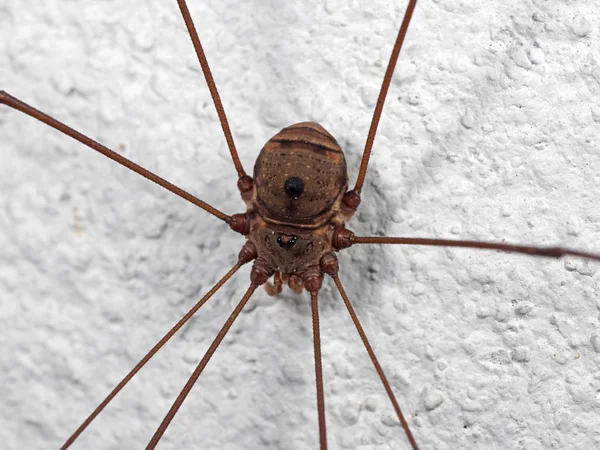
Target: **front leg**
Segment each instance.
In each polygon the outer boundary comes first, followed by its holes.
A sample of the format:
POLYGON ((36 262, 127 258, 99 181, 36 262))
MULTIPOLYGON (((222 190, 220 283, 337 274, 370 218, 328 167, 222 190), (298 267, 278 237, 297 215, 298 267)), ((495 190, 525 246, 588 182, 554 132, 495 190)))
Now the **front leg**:
POLYGON ((85 135, 71 128, 59 121, 16 98, 4 91, 0 89, 0 104, 5 104, 14 109, 22 112, 52 127, 61 132, 133 171, 177 195, 183 198, 229 224, 231 224, 231 217, 218 210, 210 205, 164 179, 142 167, 85 135))

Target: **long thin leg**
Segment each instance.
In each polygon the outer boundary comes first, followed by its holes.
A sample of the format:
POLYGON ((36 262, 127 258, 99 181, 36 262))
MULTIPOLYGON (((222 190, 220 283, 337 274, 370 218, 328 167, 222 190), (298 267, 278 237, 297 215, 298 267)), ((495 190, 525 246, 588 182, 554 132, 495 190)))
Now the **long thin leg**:
POLYGON ((145 450, 153 450, 156 446, 165 432, 167 428, 195 383, 208 363, 218 347, 240 313, 252 294, 256 289, 258 284, 252 283, 237 306, 227 320, 219 332, 209 348, 186 384, 163 420, 145 450))
POLYGON ((318 302, 318 291, 313 292, 311 292, 311 304, 312 316, 313 334, 314 352, 315 366, 316 384, 317 398, 318 416, 320 443, 320 450, 327 450, 326 423, 323 386, 322 365, 320 335, 319 323, 318 302))
POLYGON ((4 91, 0 91, 0 103, 22 112, 52 127, 122 165, 190 202, 229 224, 232 218, 194 196, 115 152, 79 132, 12 96, 4 91))
POLYGON ((553 257, 557 258, 568 255, 580 257, 600 261, 600 255, 591 253, 574 250, 558 247, 543 247, 525 246, 488 242, 455 240, 420 238, 398 237, 361 237, 352 235, 349 240, 353 244, 395 244, 414 245, 437 246, 458 247, 499 250, 507 252, 520 253, 536 256, 553 257))
POLYGON ((228 271, 226 275, 222 278, 208 291, 206 295, 193 306, 188 313, 181 318, 172 328, 141 360, 123 379, 77 429, 69 438, 61 448, 61 450, 67 449, 78 437, 95 418, 121 390, 137 373, 192 316, 222 287, 241 266, 243 262, 238 262, 228 271))
POLYGON ((403 415, 389 383, 382 368, 377 359, 364 331, 353 308, 343 287, 337 275, 332 275, 333 278, 339 292, 342 297, 357 330, 359 334, 382 382, 390 400, 392 403, 401 424, 413 449, 414 450, 419 450, 415 440, 403 415))
POLYGON ((179 7, 190 36, 205 78, 223 130, 231 155, 233 162, 239 178, 247 176, 244 170, 241 162, 238 156, 223 106, 204 52, 194 24, 190 14, 185 0, 178 0, 179 7))
POLYGON ((407 32, 408 28, 417 0, 410 0, 408 5, 391 54, 377 102, 366 142, 356 183, 354 189, 356 193, 360 194, 366 173, 371 151, 378 126, 385 101, 389 87, 400 51, 407 32))

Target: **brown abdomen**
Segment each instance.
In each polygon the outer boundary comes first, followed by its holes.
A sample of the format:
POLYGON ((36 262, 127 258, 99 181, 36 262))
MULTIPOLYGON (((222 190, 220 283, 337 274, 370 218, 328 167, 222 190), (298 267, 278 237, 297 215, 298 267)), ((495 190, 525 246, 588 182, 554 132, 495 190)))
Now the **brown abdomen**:
POLYGON ((262 213, 275 220, 288 223, 307 224, 330 211, 334 203, 347 189, 347 172, 344 154, 334 138, 321 126, 312 122, 302 122, 283 129, 266 143, 258 156, 254 169, 254 179, 256 184, 258 205, 262 213))

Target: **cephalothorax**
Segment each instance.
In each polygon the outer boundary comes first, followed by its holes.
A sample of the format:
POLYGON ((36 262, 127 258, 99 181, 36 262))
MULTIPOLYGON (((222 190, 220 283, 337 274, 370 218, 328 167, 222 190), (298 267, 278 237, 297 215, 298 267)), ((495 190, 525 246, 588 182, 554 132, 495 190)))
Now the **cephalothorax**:
POLYGON ((354 210, 344 203, 348 177, 344 154, 335 139, 321 126, 315 123, 305 122, 286 127, 268 141, 259 154, 254 169, 254 182, 251 189, 244 193, 248 210, 246 214, 235 216, 235 230, 248 235, 248 239, 256 248, 258 262, 271 272, 277 272, 287 280, 292 280, 292 284, 297 290, 305 278, 320 286, 318 274, 320 262, 325 255, 333 255, 335 248, 332 243, 334 232, 351 218, 354 210))
POLYGON ((600 255, 559 248, 544 248, 484 242, 406 237, 358 237, 345 227, 360 205, 360 196, 375 135, 393 72, 416 2, 410 1, 395 43, 376 106, 355 185, 349 190, 346 163, 343 152, 334 137, 320 125, 312 122, 302 122, 283 129, 268 141, 258 155, 252 178, 246 174, 239 159, 220 99, 185 1, 177 0, 212 95, 238 176, 238 187, 247 208, 246 212, 229 216, 120 155, 5 92, 0 90, 0 102, 42 121, 198 206, 229 225, 231 229, 247 237, 237 262, 223 277, 148 353, 110 393, 61 447, 68 448, 111 400, 148 361, 243 264, 253 261, 248 290, 225 323, 157 430, 147 448, 155 448, 166 429, 233 323, 258 286, 264 285, 271 296, 281 291, 284 282, 297 292, 306 289, 311 295, 320 446, 324 450, 327 446, 317 298, 325 275, 331 276, 350 314, 413 449, 417 449, 417 445, 384 373, 370 345, 338 277, 337 252, 356 244, 398 244, 465 247, 479 249, 492 249, 543 256, 559 257, 567 254, 600 260, 600 255))

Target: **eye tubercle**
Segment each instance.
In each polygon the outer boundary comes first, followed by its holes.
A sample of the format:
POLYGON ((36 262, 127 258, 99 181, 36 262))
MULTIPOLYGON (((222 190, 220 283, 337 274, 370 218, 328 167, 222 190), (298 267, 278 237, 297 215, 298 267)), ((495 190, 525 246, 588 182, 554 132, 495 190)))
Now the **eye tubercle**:
POLYGON ((288 249, 292 248, 296 242, 298 238, 297 236, 289 235, 279 235, 277 238, 277 242, 279 246, 283 248, 288 249))

